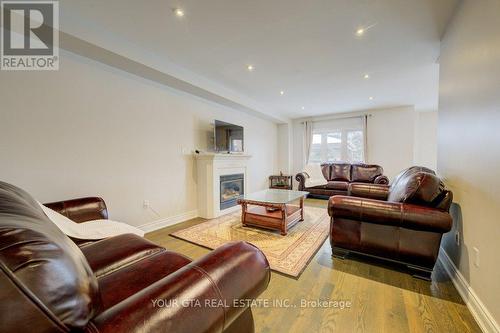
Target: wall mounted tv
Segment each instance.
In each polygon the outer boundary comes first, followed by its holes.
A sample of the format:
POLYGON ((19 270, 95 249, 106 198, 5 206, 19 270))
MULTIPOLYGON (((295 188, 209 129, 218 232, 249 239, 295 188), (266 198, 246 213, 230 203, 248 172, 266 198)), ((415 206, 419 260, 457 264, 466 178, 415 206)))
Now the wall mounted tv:
POLYGON ((244 148, 244 133, 243 127, 221 121, 215 119, 215 129, 214 131, 215 135, 214 139, 215 145, 215 151, 220 152, 243 152, 244 148))

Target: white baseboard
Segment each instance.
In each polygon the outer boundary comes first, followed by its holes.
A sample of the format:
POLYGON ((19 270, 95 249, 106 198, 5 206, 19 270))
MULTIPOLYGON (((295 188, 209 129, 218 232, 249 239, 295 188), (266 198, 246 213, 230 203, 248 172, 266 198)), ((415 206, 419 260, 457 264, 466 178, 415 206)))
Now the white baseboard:
POLYGON ((142 230, 147 233, 166 227, 180 223, 194 218, 198 217, 198 211, 196 210, 183 213, 173 216, 161 219, 144 224, 138 227, 142 230))
POLYGON ((440 262, 451 279, 454 285, 483 332, 488 333, 500 333, 500 329, 498 324, 474 291, 449 257, 443 248, 441 248, 441 254, 439 257, 440 262))

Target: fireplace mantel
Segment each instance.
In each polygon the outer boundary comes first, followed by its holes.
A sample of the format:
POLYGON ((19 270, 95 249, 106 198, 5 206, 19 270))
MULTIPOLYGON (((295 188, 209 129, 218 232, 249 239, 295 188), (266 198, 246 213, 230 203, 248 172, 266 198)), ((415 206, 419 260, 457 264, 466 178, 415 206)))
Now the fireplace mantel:
POLYGON ((247 163, 252 155, 244 154, 201 153, 195 155, 196 160, 198 211, 200 217, 210 219, 239 210, 241 206, 236 206, 221 210, 220 207, 220 177, 225 175, 240 174, 244 174, 244 190, 248 189, 248 180, 247 163))
POLYGON ((201 159, 216 160, 246 160, 251 158, 251 155, 246 154, 232 153, 201 153, 199 154, 195 154, 195 156, 197 160, 201 159))

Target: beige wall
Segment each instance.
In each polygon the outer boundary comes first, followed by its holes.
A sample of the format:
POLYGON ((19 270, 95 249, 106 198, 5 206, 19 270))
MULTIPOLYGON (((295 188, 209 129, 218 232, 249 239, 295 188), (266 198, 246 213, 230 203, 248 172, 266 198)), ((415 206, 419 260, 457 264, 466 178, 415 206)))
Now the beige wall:
POLYGON ((499 264, 500 244, 500 40, 500 0, 466 0, 462 4, 444 37, 440 59, 440 93, 438 139, 438 169, 455 195, 455 204, 452 210, 454 219, 454 230, 445 236, 443 246, 473 290, 497 322, 500 322, 500 268, 499 264), (455 232, 459 232, 461 236, 460 247, 454 242, 455 232), (475 265, 474 247, 479 250, 479 266, 475 265))
POLYGON ((413 165, 414 151, 414 141, 415 119, 416 114, 413 107, 403 107, 384 110, 378 110, 371 112, 372 116, 368 118, 368 163, 381 165, 384 169, 384 174, 392 180, 401 170, 413 165))
MULTIPOLYGON (((368 157, 367 162, 382 165, 387 176, 392 179, 396 175, 402 170, 414 164, 415 147, 416 133, 416 113, 413 107, 399 107, 396 108, 372 110, 364 112, 355 112, 344 115, 347 116, 354 116, 358 114, 365 113, 372 114, 368 119, 368 157)), ((295 173, 300 171, 303 166, 303 142, 302 123, 303 119, 294 120, 293 129, 293 143, 292 147, 293 169, 295 173)), ((318 116, 318 120, 325 119, 318 116)))
POLYGON ((416 112, 415 147, 415 153, 414 160, 416 165, 424 166, 436 171, 437 166, 437 135, 438 113, 437 111, 429 111, 425 112, 416 112))
POLYGON ((0 179, 21 186, 43 202, 93 195, 103 196, 108 204, 112 218, 136 225, 195 211, 197 207, 195 170, 191 152, 195 149, 206 149, 213 119, 218 119, 242 125, 245 129, 245 149, 252 157, 249 162, 250 192, 267 187, 267 177, 277 171, 277 127, 274 123, 200 99, 93 61, 62 51, 60 70, 56 72, 0 72, 0 79, 0 179), (142 207, 146 198, 160 216, 142 207))

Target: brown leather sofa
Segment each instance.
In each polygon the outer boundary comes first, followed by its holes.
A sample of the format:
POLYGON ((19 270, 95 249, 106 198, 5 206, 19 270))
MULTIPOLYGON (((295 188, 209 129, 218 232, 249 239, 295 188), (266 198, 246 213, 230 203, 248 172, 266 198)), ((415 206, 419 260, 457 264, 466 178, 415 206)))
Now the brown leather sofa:
MULTIPOLYGON (((237 242, 225 245, 194 261, 180 254, 168 250, 138 236, 127 234, 94 242, 86 241, 79 242, 79 246, 59 230, 45 215, 36 201, 25 191, 0 181, 0 320, 2 332, 211 332, 254 332, 254 321, 248 303, 266 289, 270 278, 269 264, 262 252, 249 243, 237 242)), ((101 198, 86 198, 48 205, 78 222, 90 219, 107 217, 106 205, 101 198)))
POLYGON ((412 270, 415 276, 429 280, 438 256, 442 234, 451 230, 452 220, 449 211, 453 197, 452 192, 445 189, 444 185, 432 170, 420 167, 412 167, 401 172, 390 185, 361 184, 357 183, 349 185, 349 196, 335 196, 330 199, 328 210, 331 217, 330 240, 334 256, 343 258, 350 252, 359 253, 402 263, 412 270))
POLYGON ((387 184, 389 183, 389 179, 383 175, 383 168, 378 165, 340 163, 339 163, 323 163, 321 166, 323 175, 328 182, 328 184, 314 187, 305 187, 305 181, 308 176, 305 172, 299 173, 295 177, 298 182, 298 189, 301 191, 305 191, 309 192, 309 196, 313 197, 328 198, 334 195, 347 195, 349 184, 356 182, 362 183, 387 184))

